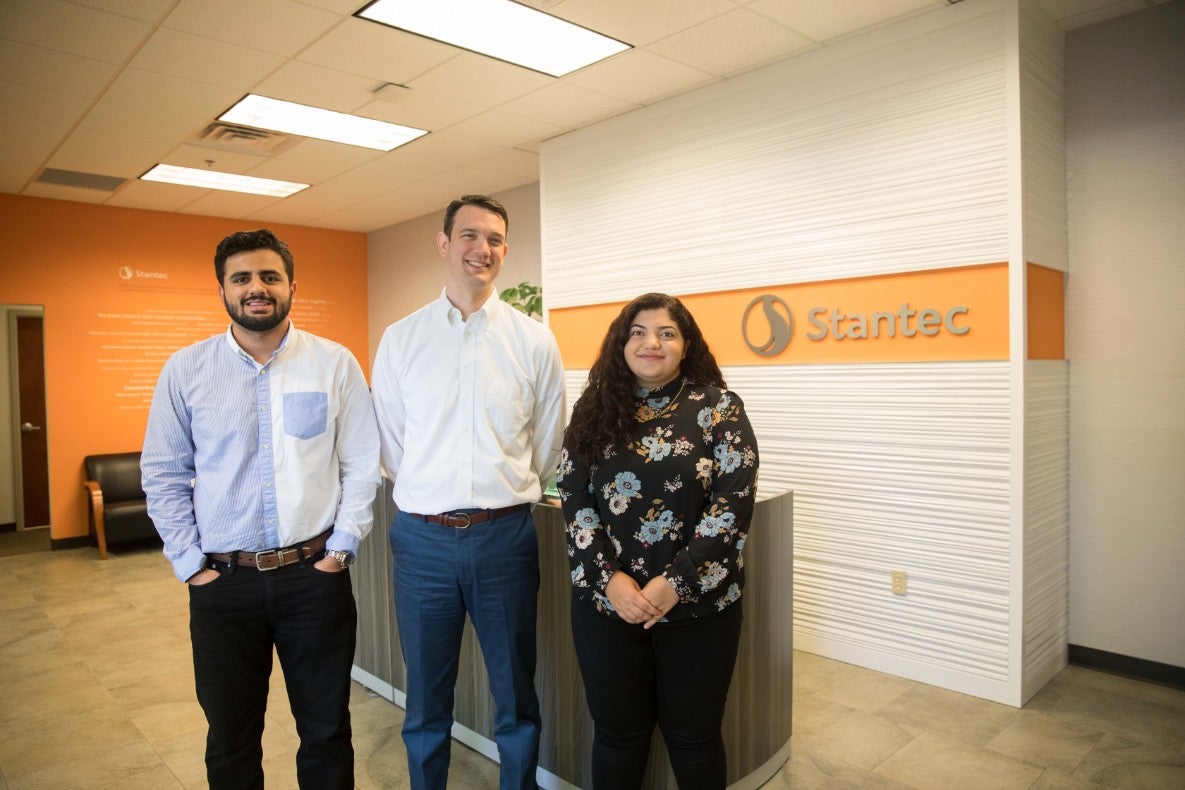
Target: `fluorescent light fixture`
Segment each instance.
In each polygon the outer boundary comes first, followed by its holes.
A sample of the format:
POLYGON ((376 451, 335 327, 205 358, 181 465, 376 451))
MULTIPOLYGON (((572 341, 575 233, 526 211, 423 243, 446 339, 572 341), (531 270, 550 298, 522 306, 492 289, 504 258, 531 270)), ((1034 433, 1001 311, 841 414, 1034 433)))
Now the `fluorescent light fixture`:
POLYGON ((139 178, 144 180, 198 187, 279 197, 285 197, 305 189, 311 185, 268 179, 162 164, 158 164, 139 178))
POLYGON ((376 0, 356 14, 357 16, 558 77, 630 48, 627 44, 510 0, 376 0))
POLYGON ((423 130, 256 95, 250 93, 220 117, 221 121, 380 150, 389 151, 428 133, 423 130))

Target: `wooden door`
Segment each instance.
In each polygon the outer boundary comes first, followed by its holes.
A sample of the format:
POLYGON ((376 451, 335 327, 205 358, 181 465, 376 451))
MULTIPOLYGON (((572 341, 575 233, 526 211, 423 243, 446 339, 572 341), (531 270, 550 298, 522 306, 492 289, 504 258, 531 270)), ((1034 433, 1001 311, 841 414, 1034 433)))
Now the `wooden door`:
POLYGON ((17 515, 18 526, 26 529, 50 524, 48 451, 46 423, 46 405, 43 319, 39 316, 17 315, 16 320, 18 379, 18 421, 20 428, 20 448, 21 508, 17 515))

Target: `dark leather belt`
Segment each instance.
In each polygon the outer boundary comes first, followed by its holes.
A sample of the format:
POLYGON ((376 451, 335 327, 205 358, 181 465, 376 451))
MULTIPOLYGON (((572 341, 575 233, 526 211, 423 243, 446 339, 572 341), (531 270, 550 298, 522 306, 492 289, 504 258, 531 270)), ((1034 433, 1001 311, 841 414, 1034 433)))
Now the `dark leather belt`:
POLYGON ((525 503, 496 509, 478 510, 474 512, 456 511, 438 514, 423 514, 407 513, 408 516, 427 522, 459 529, 464 529, 468 527, 507 516, 530 508, 530 504, 525 503))
POLYGON ((261 571, 273 570, 304 560, 312 560, 316 554, 325 548, 332 528, 310 540, 290 547, 255 552, 242 550, 228 553, 208 553, 207 557, 212 560, 234 566, 255 568, 261 571))

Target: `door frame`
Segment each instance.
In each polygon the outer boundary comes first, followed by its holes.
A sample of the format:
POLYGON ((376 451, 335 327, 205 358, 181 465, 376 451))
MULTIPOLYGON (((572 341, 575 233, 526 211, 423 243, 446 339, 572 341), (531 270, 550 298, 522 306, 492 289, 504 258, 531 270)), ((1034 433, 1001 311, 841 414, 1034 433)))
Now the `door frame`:
MULTIPOLYGON (((23 479, 23 455, 20 445, 20 431, 21 419, 19 411, 20 383, 19 377, 17 325, 17 317, 37 317, 42 319, 44 327, 44 306, 4 304, 0 306, 7 314, 8 332, 8 355, 11 410, 10 414, 13 442, 12 455, 16 530, 21 531, 31 531, 39 529, 50 529, 51 525, 38 525, 31 527, 25 525, 23 479)), ((52 468, 51 449, 48 438, 48 408, 46 422, 47 465, 46 486, 50 501, 52 523, 52 475, 48 472, 52 468)), ((43 387, 48 402, 47 381, 43 387)), ((44 339, 42 353, 44 358, 44 339)))

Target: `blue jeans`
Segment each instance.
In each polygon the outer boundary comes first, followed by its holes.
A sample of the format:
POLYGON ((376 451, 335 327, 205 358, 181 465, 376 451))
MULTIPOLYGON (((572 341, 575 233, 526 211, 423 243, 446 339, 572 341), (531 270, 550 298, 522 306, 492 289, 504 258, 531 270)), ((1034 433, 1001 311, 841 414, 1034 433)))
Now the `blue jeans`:
POLYGON ((537 535, 529 509, 523 511, 462 529, 432 524, 399 512, 391 525, 389 536, 394 558, 394 599, 402 652, 407 671, 406 712, 402 733, 408 756, 410 781, 413 790, 443 789, 447 785, 454 693, 464 622, 467 612, 473 624, 484 659, 495 704, 494 738, 500 757, 500 788, 534 788, 541 718, 534 683, 536 656, 536 615, 539 580, 537 535))
POLYGON ((190 588, 190 621, 197 697, 209 723, 206 752, 207 779, 211 789, 263 788, 262 739, 274 647, 284 673, 285 684, 301 743, 296 758, 299 787, 320 790, 354 787, 349 699, 357 614, 348 571, 329 573, 314 569, 310 561, 265 572, 242 566, 205 585, 190 588))

